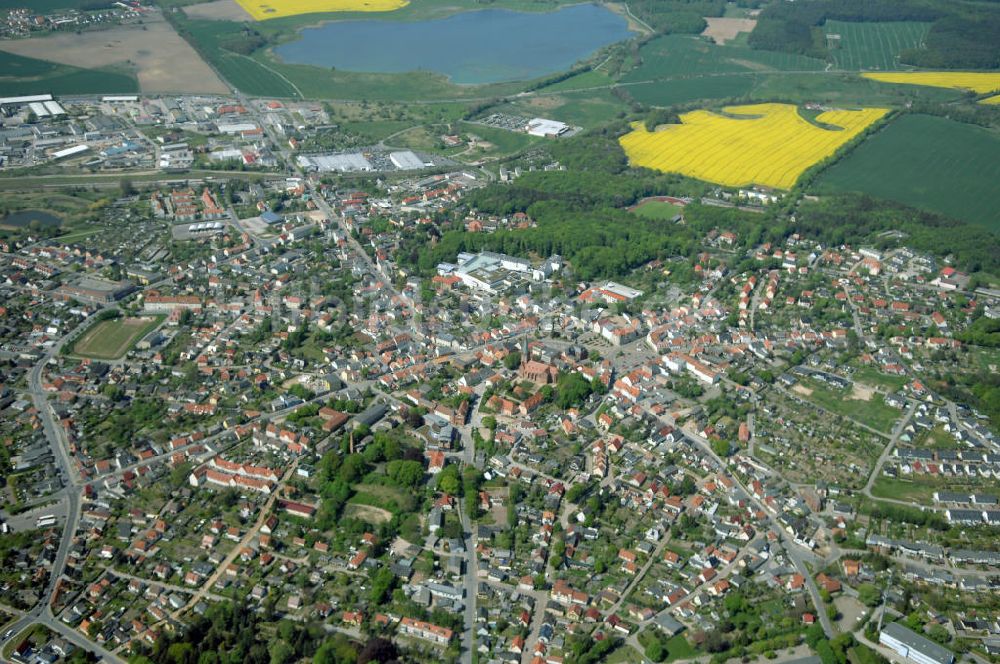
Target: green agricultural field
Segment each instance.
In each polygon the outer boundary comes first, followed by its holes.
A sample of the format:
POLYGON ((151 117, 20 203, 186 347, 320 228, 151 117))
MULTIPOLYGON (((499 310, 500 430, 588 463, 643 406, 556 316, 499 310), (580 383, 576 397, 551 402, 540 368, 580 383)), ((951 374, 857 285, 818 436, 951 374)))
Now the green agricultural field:
POLYGON ((696 75, 744 73, 775 71, 823 71, 827 63, 818 59, 784 53, 755 50, 745 46, 716 45, 698 37, 683 35, 667 35, 652 40, 643 46, 640 52, 642 64, 622 77, 622 82, 640 82, 673 77, 692 77, 696 75))
POLYGON ((753 89, 759 76, 753 74, 729 74, 673 79, 627 86, 626 90, 633 98, 642 103, 655 106, 668 106, 706 100, 738 99, 748 95, 753 89))
POLYGON ((107 360, 121 358, 138 341, 162 322, 164 316, 143 316, 122 318, 100 321, 75 341, 72 353, 79 356, 107 360))
POLYGON ((841 105, 851 108, 862 106, 878 106, 901 107, 912 101, 946 102, 962 96, 956 91, 920 86, 889 86, 862 78, 858 74, 831 71, 808 74, 783 74, 761 75, 750 96, 755 101, 772 101, 776 99, 786 99, 799 101, 841 105))
POLYGON ((559 82, 540 89, 540 91, 549 92, 570 91, 604 86, 608 85, 612 82, 608 75, 600 71, 595 71, 591 70, 578 74, 559 82))
POLYGON ((69 95, 75 94, 120 93, 139 92, 139 85, 135 77, 127 73, 103 69, 84 69, 16 55, 0 51, 0 87, 5 95, 23 95, 47 93, 69 95))
POLYGON ((997 184, 1000 180, 1000 133, 938 117, 904 114, 820 176, 814 187, 816 193, 858 191, 932 211, 1000 231, 1000 219, 997 215, 997 184))
POLYGON ((831 46, 830 52, 836 67, 845 70, 894 70, 900 68, 897 57, 902 50, 920 47, 926 37, 930 27, 930 23, 909 22, 860 23, 828 20, 823 28, 831 46), (840 35, 840 40, 830 40, 829 35, 840 35))

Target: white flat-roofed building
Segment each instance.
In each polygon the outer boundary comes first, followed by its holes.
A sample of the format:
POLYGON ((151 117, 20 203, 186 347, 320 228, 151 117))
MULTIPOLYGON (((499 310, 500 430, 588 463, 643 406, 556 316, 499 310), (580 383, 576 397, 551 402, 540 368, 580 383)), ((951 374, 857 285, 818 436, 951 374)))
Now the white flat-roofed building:
POLYGON ((347 153, 311 156, 299 156, 297 161, 301 167, 321 172, 337 171, 342 172, 372 171, 373 167, 371 163, 362 153, 347 153))
POLYGON ((101 101, 107 103, 122 103, 137 102, 139 98, 138 95, 109 95, 101 97, 101 101))
POLYGON ((20 105, 41 102, 52 101, 52 94, 43 94, 41 95, 32 95, 24 96, 6 97, 0 98, 0 105, 20 105))
POLYGON ((39 118, 48 117, 50 113, 42 102, 32 102, 28 104, 29 109, 39 118))
POLYGON ((492 252, 482 252, 478 254, 471 254, 463 253, 458 256, 458 267, 451 272, 460 278, 464 285, 474 289, 495 293, 504 288, 512 273, 523 275, 530 275, 532 271, 531 261, 525 259, 492 252))
POLYGON ((88 145, 82 144, 53 152, 51 156, 54 159, 60 159, 77 155, 87 151, 90 149, 88 145))
POLYGON ((45 102, 42 102, 45 108, 52 116, 57 116, 64 115, 67 113, 64 109, 58 102, 54 101, 49 101, 45 102))
POLYGON ((397 169, 402 170, 415 170, 424 168, 425 164, 413 151, 399 151, 390 153, 390 160, 397 169))
POLYGON ((600 289, 602 290, 622 297, 628 300, 632 300, 641 296, 643 292, 615 282, 608 282, 600 289))
POLYGON ((245 132, 251 132, 256 131, 259 129, 257 125, 253 123, 217 123, 218 132, 231 135, 234 134, 241 134, 245 132))
POLYGON ((567 124, 557 121, 541 118, 532 118, 525 127, 526 132, 530 135, 542 137, 558 137, 568 132, 570 128, 567 124))
POLYGON ((890 623, 883 626, 879 638, 879 643, 890 648, 901 656, 920 664, 953 664, 955 660, 954 653, 940 645, 935 643, 898 623, 890 623))

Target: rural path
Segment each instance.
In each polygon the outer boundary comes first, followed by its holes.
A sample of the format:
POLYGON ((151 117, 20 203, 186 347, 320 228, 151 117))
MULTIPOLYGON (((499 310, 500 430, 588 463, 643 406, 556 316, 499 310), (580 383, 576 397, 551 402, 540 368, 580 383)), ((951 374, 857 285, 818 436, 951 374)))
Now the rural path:
POLYGON ((631 592, 635 589, 645 576, 648 571, 655 562, 661 559, 664 549, 672 538, 673 531, 671 530, 657 545, 655 549, 643 566, 637 573, 632 580, 621 594, 619 598, 611 608, 607 611, 608 616, 616 614, 631 592))
POLYGON ((253 526, 218 566, 216 570, 191 598, 186 605, 174 611, 171 615, 172 620, 177 620, 181 614, 190 609, 210 593, 209 591, 240 554, 243 549, 248 546, 258 534, 260 529, 271 513, 281 489, 295 471, 298 464, 298 459, 290 465, 260 512, 257 520, 253 526))
POLYGON ((872 498, 871 490, 879 475, 884 464, 897 445, 899 437, 914 415, 917 407, 917 403, 912 403, 908 408, 904 416, 895 426, 891 437, 880 456, 874 465, 870 475, 864 487, 863 492, 867 497, 872 498))

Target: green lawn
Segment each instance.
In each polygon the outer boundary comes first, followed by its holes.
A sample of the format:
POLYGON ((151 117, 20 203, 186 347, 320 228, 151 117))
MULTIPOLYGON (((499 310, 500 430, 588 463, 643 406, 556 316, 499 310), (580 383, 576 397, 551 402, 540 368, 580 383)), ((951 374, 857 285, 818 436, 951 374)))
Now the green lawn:
MULTIPOLYGON (((920 48, 930 28, 931 23, 908 22, 858 23, 829 20, 824 25, 825 35, 840 34, 839 46, 834 46, 830 51, 836 67, 846 70, 895 70, 900 68, 897 57, 905 49, 920 48)), ((830 45, 839 43, 831 40, 830 45)))
POLYGON ((84 69, 21 56, 0 51, 0 87, 5 95, 23 95, 48 93, 65 95, 78 94, 120 93, 139 92, 138 80, 130 74, 109 69, 84 69))
POLYGON ((888 433, 900 416, 900 411, 887 405, 877 394, 868 400, 851 398, 851 390, 835 390, 818 381, 807 379, 803 379, 801 384, 813 392, 809 395, 798 395, 834 413, 845 416, 879 431, 888 433))
POLYGON ((872 493, 874 497, 912 502, 923 505, 933 505, 933 494, 937 491, 946 491, 964 493, 984 493, 995 494, 998 488, 996 480, 986 480, 982 478, 935 477, 927 474, 915 476, 911 479, 897 479, 886 477, 878 477, 872 487, 872 493))
POLYGON ((938 117, 918 115, 903 115, 863 143, 850 154, 821 175, 814 186, 815 193, 858 191, 935 212, 1000 231, 1000 218, 997 214, 997 184, 1000 180, 1000 133, 938 117))
POLYGON ((893 391, 897 391, 907 384, 909 380, 906 376, 898 376, 885 374, 872 367, 861 367, 855 373, 853 377, 855 381, 865 384, 893 391))
POLYGON ((606 660, 607 664, 633 664, 637 662, 643 661, 643 657, 632 646, 626 645, 622 645, 607 656, 606 660))
POLYGON ((627 108, 622 100, 612 95, 610 89, 580 90, 551 93, 547 87, 543 92, 535 95, 513 98, 512 102, 489 108, 489 112, 501 112, 532 117, 541 116, 565 122, 572 125, 590 128, 604 124, 618 117, 627 108))
POLYGON ((682 212, 683 208, 666 202, 652 200, 641 204, 635 208, 632 212, 638 216, 655 220, 669 220, 682 212))
POLYGON ((872 494, 876 497, 925 504, 930 504, 933 500, 933 494, 937 488, 925 484, 885 477, 878 477, 872 487, 872 494))
POLYGON ((497 152, 507 154, 519 151, 531 145, 546 140, 541 138, 530 136, 526 133, 514 132, 473 123, 462 122, 459 126, 463 133, 476 135, 481 139, 494 145, 497 152))

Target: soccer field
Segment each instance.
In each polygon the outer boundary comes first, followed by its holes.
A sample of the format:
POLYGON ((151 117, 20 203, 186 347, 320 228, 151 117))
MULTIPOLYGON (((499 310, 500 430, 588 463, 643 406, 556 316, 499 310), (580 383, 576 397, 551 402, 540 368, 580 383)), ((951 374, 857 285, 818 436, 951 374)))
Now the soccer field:
POLYGON ((116 319, 101 321, 81 336, 74 346, 73 354, 89 358, 110 360, 122 357, 135 343, 152 330, 161 322, 163 316, 142 316, 116 319))

